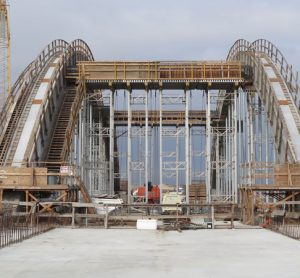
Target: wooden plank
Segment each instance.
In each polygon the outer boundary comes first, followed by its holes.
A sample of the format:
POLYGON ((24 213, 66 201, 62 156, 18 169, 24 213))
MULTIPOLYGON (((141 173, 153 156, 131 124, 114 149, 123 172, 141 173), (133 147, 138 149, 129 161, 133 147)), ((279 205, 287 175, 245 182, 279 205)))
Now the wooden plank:
POLYGON ((0 187, 7 185, 13 185, 32 186, 32 184, 35 184, 39 186, 47 186, 48 177, 47 172, 47 168, 41 168, 33 167, 35 168, 27 167, 0 167, 0 187))
POLYGON ((46 191, 44 192, 52 191, 56 191, 65 190, 63 191, 69 190, 69 187, 65 185, 57 185, 41 186, 43 187, 37 186, 31 186, 13 185, 0 185, 0 188, 4 190, 11 190, 22 191, 26 190, 31 191, 46 191))

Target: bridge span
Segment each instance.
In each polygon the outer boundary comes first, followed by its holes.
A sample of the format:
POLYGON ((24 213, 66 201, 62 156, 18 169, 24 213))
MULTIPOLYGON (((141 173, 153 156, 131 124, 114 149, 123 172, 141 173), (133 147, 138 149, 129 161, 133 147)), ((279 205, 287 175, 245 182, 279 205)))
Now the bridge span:
MULTIPOLYGON (((228 203, 241 204, 244 219, 253 221, 254 199, 266 203, 295 199, 300 191, 298 164, 300 160, 300 107, 298 77, 279 50, 270 41, 258 40, 252 43, 239 39, 230 49, 227 59, 220 61, 95 61, 92 52, 85 42, 78 40, 68 43, 62 40, 56 40, 49 44, 32 63, 27 66, 14 85, 0 114, 0 201, 2 205, 12 200, 24 200, 28 202, 39 202, 44 199, 56 201, 80 201, 91 202, 92 198, 105 194, 112 195, 119 192, 126 194, 126 201, 131 204, 137 201, 133 193, 138 186, 146 187, 144 197, 139 202, 149 203, 152 184, 159 185, 159 201, 162 202, 166 186, 181 194, 183 202, 187 204, 214 203, 228 203)), ((52 211, 52 206, 44 205, 40 211, 52 211)))

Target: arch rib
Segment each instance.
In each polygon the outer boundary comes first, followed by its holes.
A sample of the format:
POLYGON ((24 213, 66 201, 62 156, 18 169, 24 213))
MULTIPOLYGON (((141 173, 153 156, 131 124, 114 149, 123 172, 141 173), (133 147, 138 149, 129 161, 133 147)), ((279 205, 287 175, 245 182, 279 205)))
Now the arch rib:
POLYGON ((300 124, 298 89, 298 77, 292 73, 292 68, 288 63, 282 54, 275 45, 268 41, 263 39, 259 39, 250 44, 250 43, 244 40, 238 40, 231 48, 227 57, 228 60, 240 60, 246 65, 252 67, 253 71, 254 85, 257 91, 260 92, 261 98, 268 112, 270 122, 273 123, 273 129, 276 139, 277 145, 280 155, 280 161, 285 163, 285 160, 296 162, 300 162, 300 145, 298 141, 300 141, 300 124), (269 107, 269 103, 273 103, 273 107, 269 107))

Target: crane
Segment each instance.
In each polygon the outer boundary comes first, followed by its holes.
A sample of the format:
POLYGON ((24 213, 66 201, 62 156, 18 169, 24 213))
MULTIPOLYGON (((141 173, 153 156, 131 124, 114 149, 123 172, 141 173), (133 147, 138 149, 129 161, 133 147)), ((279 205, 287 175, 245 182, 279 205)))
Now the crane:
POLYGON ((0 0, 0 111, 1 111, 5 101, 11 89, 11 83, 10 62, 10 32, 9 28, 8 7, 8 0, 0 0))

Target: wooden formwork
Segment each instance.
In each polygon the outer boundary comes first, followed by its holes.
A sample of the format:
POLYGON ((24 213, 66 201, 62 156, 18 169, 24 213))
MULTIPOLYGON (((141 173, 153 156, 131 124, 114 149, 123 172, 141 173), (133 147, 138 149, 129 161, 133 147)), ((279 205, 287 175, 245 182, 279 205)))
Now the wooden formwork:
POLYGON ((206 187, 205 183, 200 183, 198 184, 191 184, 189 188, 189 203, 192 204, 205 204, 206 202, 206 187))
MULTIPOLYGON (((272 184, 248 184, 240 187, 240 200, 242 211, 243 222, 252 225, 257 224, 256 218, 259 217, 265 221, 269 217, 293 218, 295 218, 295 215, 300 218, 299 208, 300 202, 299 198, 300 194, 300 164, 278 164, 273 166, 272 173, 265 174, 265 177, 271 177, 272 184)), ((252 179, 254 182, 258 178, 254 173, 259 172, 259 178, 264 178, 264 173, 259 169, 251 169, 252 173, 252 179)))
MULTIPOLYGON (((5 203, 4 197, 11 192, 17 192, 21 193, 20 196, 28 205, 26 205, 26 213, 33 207, 28 204, 31 202, 40 203, 39 197, 37 196, 48 194, 56 193, 55 201, 66 201, 75 200, 77 196, 73 189, 71 190, 68 185, 64 184, 63 180, 66 176, 62 174, 58 173, 48 173, 48 168, 36 167, 0 167, 0 210, 2 209, 5 203), (49 176, 53 176, 54 174, 55 176, 54 182, 49 182, 49 176)), ((48 212, 52 211, 51 206, 45 206, 41 208, 41 212, 48 211, 48 212)))

